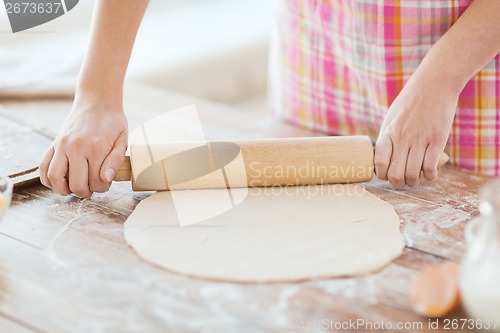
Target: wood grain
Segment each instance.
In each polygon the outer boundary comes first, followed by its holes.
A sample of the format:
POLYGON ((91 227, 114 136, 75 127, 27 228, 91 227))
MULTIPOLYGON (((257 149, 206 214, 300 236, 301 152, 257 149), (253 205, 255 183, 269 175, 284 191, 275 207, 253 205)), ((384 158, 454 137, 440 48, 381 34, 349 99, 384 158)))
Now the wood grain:
MULTIPOLYGON (((322 320, 343 321, 361 319, 374 322, 386 321, 395 324, 402 321, 422 324, 423 329, 417 332, 445 332, 442 326, 439 330, 427 329, 428 320, 413 313, 408 300, 408 287, 422 268, 447 260, 460 261, 464 251, 463 226, 477 214, 478 190, 487 179, 446 165, 440 172, 440 177, 435 183, 396 192, 384 182, 375 179, 365 185, 370 191, 393 205, 402 219, 402 230, 408 245, 401 257, 377 273, 357 278, 315 280, 296 284, 264 284, 246 285, 211 282, 172 274, 141 261, 124 243, 122 225, 135 206, 151 193, 132 192, 129 184, 122 183, 114 184, 109 192, 84 200, 73 197, 61 197, 40 186, 28 187, 15 193, 12 206, 0 225, 0 332, 13 328, 30 332, 242 332, 287 332, 302 324, 301 332, 327 331, 318 326, 322 320)), ((233 138, 309 136, 313 133, 270 120, 262 114, 244 113, 197 100, 205 130, 209 139, 233 138)), ((193 103, 192 99, 139 86, 136 90, 128 90, 128 107, 132 122, 159 114, 166 110, 193 103)), ((33 112, 51 114, 52 122, 62 122, 71 102, 36 101, 36 107, 25 101, 18 103, 10 101, 8 107, 14 113, 11 117, 21 124, 34 124, 33 112)), ((457 313, 455 318, 465 318, 464 313, 457 313)), ((39 117, 41 127, 45 120, 39 117)))
POLYGON ((194 144, 190 142, 178 142, 154 144, 130 144, 130 161, 133 178, 132 186, 134 190, 168 190, 175 185, 175 189, 202 189, 234 187, 251 187, 365 182, 373 177, 373 146, 368 136, 351 136, 349 137, 321 137, 232 140, 201 142, 194 144), (221 181, 217 171, 223 169, 231 179, 231 185, 221 181), (168 175, 163 172, 166 168, 168 175))
POLYGON ((36 183, 38 176, 36 169, 43 153, 49 146, 51 142, 50 138, 40 134, 28 126, 25 126, 0 116, 0 150, 0 175, 7 175, 14 179, 14 185, 17 187, 36 183))

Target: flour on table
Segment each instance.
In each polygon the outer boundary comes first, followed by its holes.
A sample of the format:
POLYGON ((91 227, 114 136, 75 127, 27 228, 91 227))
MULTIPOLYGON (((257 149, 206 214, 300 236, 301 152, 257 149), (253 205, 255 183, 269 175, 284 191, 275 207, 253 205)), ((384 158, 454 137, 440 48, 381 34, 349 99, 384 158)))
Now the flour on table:
MULTIPOLYGON (((399 256, 404 248, 404 239, 400 232, 400 221, 392 206, 358 185, 324 185, 316 186, 271 188, 250 188, 247 198, 238 206, 222 214, 188 227, 180 227, 170 192, 158 192, 141 202, 125 223, 125 238, 128 244, 145 260, 173 272, 207 279, 240 282, 277 282, 359 275, 375 271, 383 267, 399 256)), ((226 191, 226 189, 200 190, 217 196, 217 191, 226 191)), ((192 200, 193 209, 202 204, 192 200)))

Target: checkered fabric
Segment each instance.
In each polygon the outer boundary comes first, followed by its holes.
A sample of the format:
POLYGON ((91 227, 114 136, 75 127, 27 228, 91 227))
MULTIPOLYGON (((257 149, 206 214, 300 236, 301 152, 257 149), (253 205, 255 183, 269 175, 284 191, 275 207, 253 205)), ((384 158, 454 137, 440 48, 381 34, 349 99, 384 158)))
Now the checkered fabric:
MULTIPOLYGON (((472 0, 275 0, 276 21, 273 30, 270 58, 270 92, 272 107, 275 113, 292 123, 334 135, 368 135, 375 141, 386 111, 432 45, 443 35, 467 8, 472 0)), ((470 80, 460 96, 457 113, 448 144, 448 150, 453 164, 484 174, 500 176, 500 55, 497 55, 483 70, 470 80)))

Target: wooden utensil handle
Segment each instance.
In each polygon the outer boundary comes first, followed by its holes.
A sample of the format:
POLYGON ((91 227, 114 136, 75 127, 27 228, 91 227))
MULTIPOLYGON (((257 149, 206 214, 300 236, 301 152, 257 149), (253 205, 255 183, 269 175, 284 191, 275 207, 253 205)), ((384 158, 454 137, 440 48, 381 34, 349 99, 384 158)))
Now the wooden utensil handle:
MULTIPOLYGON (((246 185, 251 186, 300 185, 310 184, 348 183, 369 181, 373 176, 373 146, 368 136, 343 136, 341 137, 321 137, 245 140, 236 140, 230 141, 239 147, 244 161, 246 172, 246 185)), ((128 156, 115 176, 114 181, 129 181, 132 177, 132 165, 143 162, 151 156, 151 150, 158 151, 166 150, 165 156, 169 156, 168 150, 172 151, 172 147, 178 148, 183 143, 169 143, 160 145, 144 145, 134 146, 132 162, 128 156)), ((160 190, 168 189, 168 185, 165 185, 164 174, 159 172, 148 173, 147 181, 142 180, 138 182, 134 181, 134 189, 151 190, 160 190)), ((203 188, 222 187, 209 179, 194 187, 203 188)), ((438 165, 443 166, 449 159, 448 155, 443 152, 438 165)), ((212 145, 208 142, 208 147, 212 145)))
MULTIPOLYGON (((373 145, 367 136, 346 136, 342 137, 319 137, 247 140, 235 140, 229 141, 239 146, 246 170, 247 184, 251 186, 290 185, 331 183, 359 182, 370 180, 373 175, 373 145)), ((132 179, 132 171, 141 168, 134 168, 134 160, 136 164, 142 162, 151 156, 151 151, 178 150, 185 143, 168 143, 160 145, 142 145, 131 147, 132 161, 128 158, 118 171, 114 179, 116 181, 125 181, 132 179)), ((161 174, 149 177, 147 189, 154 190, 165 186, 165 182, 161 174), (158 177, 158 186, 154 184, 157 180, 152 177, 158 177)), ((215 143, 208 143, 210 147, 215 143)), ((141 188, 140 184, 134 185, 141 188)), ((170 156, 166 152, 165 156, 170 156)))
POLYGON ((262 140, 256 141, 243 141, 238 143, 245 162, 248 185, 252 187, 259 186, 292 185, 324 184, 362 182, 372 179, 373 175, 373 146, 368 136, 340 136, 338 137, 322 137, 262 140))
POLYGON ((440 168, 446 164, 449 160, 450 159, 448 154, 447 153, 443 151, 440 156, 438 163, 438 168, 440 168))
POLYGON ((117 171, 114 178, 112 179, 115 181, 130 181, 131 179, 131 165, 130 158, 129 156, 125 156, 125 160, 117 171))

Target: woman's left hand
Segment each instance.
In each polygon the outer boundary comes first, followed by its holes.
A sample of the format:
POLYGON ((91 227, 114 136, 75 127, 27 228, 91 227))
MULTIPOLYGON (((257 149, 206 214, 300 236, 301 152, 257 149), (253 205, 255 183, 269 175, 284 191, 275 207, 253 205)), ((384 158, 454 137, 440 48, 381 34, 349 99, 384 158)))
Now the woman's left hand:
POLYGON ((445 83, 434 75, 426 75, 418 70, 409 80, 386 113, 376 145, 375 154, 375 168, 378 178, 389 181, 394 188, 401 189, 406 185, 415 186, 419 184, 421 170, 426 180, 434 180, 438 174, 437 168, 440 156, 447 142, 456 110, 459 94, 458 89, 453 89, 451 84, 445 83))

